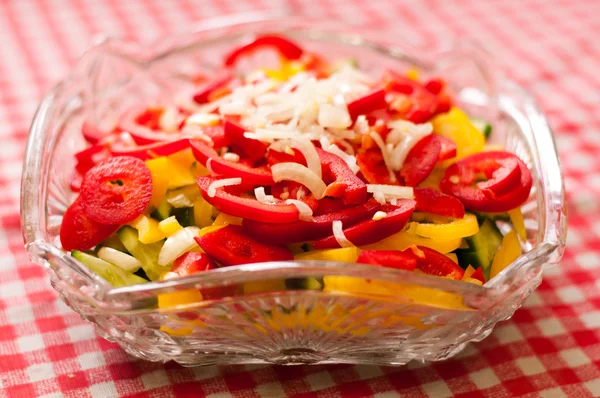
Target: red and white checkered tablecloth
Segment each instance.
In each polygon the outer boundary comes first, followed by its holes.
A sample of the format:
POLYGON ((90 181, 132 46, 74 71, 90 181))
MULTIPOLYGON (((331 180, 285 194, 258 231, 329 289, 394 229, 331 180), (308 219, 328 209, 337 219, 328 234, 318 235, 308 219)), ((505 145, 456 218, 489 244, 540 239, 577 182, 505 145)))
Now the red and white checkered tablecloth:
POLYGON ((309 1, 245 0, 179 1, 157 0, 1 0, 0 5, 0 201, 0 397, 109 397, 118 396, 155 397, 188 396, 282 397, 397 396, 422 397, 509 397, 513 396, 570 397, 600 396, 600 203, 600 85, 600 0, 542 0, 466 1, 420 0, 401 2, 370 0, 331 0, 309 1), (500 324, 489 338, 468 348, 455 359, 433 364, 411 364, 402 368, 351 366, 274 367, 270 366, 210 367, 187 369, 174 364, 155 364, 133 359, 117 346, 96 336, 92 327, 59 301, 43 268, 30 263, 23 248, 19 222, 18 193, 22 159, 28 128, 37 104, 46 90, 65 74, 98 34, 106 33, 143 42, 191 27, 193 22, 218 15, 259 9, 282 10, 307 17, 334 19, 378 29, 419 42, 424 47, 446 37, 465 36, 484 44, 508 75, 530 90, 542 105, 555 132, 569 195, 569 226, 568 249, 560 266, 546 271, 543 283, 511 320, 500 324))

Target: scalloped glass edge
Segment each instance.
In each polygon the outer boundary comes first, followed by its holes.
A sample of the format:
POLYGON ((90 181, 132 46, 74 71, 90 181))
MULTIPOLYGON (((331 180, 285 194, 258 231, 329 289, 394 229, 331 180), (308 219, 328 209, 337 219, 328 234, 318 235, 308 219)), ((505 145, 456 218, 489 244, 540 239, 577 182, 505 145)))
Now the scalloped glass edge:
MULTIPOLYGON (((563 180, 551 131, 545 118, 532 98, 514 83, 501 77, 491 64, 490 57, 472 43, 461 42, 454 46, 446 46, 426 58, 417 56, 419 48, 402 45, 381 43, 376 34, 347 34, 351 27, 296 18, 274 19, 252 14, 245 14, 225 20, 221 18, 204 22, 191 33, 166 38, 148 47, 140 47, 113 39, 105 39, 87 51, 69 76, 48 93, 40 103, 32 123, 24 161, 21 192, 21 219, 26 249, 33 261, 49 266, 49 258, 73 271, 93 287, 87 290, 87 298, 93 305, 106 311, 136 311, 134 303, 140 294, 146 297, 170 291, 201 286, 209 287, 255 280, 268 280, 278 276, 295 277, 322 275, 339 275, 406 283, 461 295, 466 306, 478 310, 489 309, 539 275, 543 266, 557 263, 563 255, 566 236, 566 206, 563 180), (297 262, 250 264, 220 269, 214 272, 192 275, 181 279, 120 288, 115 288, 71 256, 45 239, 44 201, 46 197, 49 157, 44 155, 53 138, 48 136, 50 121, 57 105, 56 101, 77 73, 94 66, 89 62, 97 51, 109 51, 141 66, 149 67, 178 51, 207 42, 260 32, 283 31, 294 38, 309 37, 313 39, 332 41, 367 49, 429 70, 439 70, 443 62, 433 62, 440 59, 453 61, 457 57, 468 57, 484 77, 486 85, 482 90, 469 87, 458 88, 460 99, 481 107, 498 108, 514 117, 527 143, 531 156, 529 164, 535 175, 538 229, 535 246, 485 285, 481 286, 398 270, 336 262, 297 262), (154 55, 141 61, 135 57, 142 53, 154 55), (221 30, 234 32, 225 37, 218 35, 221 30), (206 33, 210 37, 197 39, 206 33)), ((79 96, 74 95, 67 105, 75 108, 81 105, 79 96)), ((55 266, 54 270, 60 279, 60 269, 55 266)))

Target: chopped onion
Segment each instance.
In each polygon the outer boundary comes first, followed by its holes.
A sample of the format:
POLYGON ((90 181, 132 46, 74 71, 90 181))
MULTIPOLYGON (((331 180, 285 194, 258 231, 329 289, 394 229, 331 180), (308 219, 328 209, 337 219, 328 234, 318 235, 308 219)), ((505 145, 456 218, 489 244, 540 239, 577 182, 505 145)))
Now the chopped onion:
POLYGON ((213 170, 212 169, 211 162, 212 164, 212 158, 208 158, 206 164, 206 166, 205 166, 207 170, 208 170, 210 174, 214 174, 213 170))
POLYGON ((305 221, 310 221, 312 218, 313 212, 311 208, 305 203, 299 200, 290 199, 286 199, 284 203, 289 204, 295 205, 299 212, 299 219, 305 221))
POLYGON ((393 139, 391 140, 397 139, 397 136, 403 133, 411 136, 422 137, 431 134, 433 131, 433 125, 429 123, 416 124, 409 121, 403 120, 393 120, 389 122, 388 121, 387 126, 392 130, 388 136, 388 140, 393 139))
POLYGON ((376 192, 373 194, 373 198, 379 203, 383 205, 387 204, 386 203, 386 199, 385 195, 381 192, 376 192))
POLYGON ((256 199, 260 202, 262 203, 271 204, 276 202, 276 199, 271 195, 267 195, 266 196, 264 187, 256 187, 254 191, 256 199))
POLYGON ((391 197, 409 199, 414 199, 414 191, 412 187, 408 187, 392 185, 380 184, 367 184, 367 192, 371 193, 375 193, 379 192, 383 193, 387 197, 391 197))
POLYGON ((190 226, 178 231, 169 237, 164 243, 158 257, 158 264, 162 266, 166 266, 170 264, 181 255, 197 247, 197 243, 195 242, 194 238, 198 236, 200 229, 196 227, 190 226))
POLYGON ((179 126, 183 118, 181 116, 176 108, 169 107, 164 110, 161 115, 159 119, 159 125, 162 130, 168 132, 174 132, 178 131, 179 126))
POLYGON ((193 138, 197 138, 202 140, 208 143, 212 146, 213 142, 212 138, 205 134, 203 129, 199 126, 195 125, 187 125, 183 127, 181 132, 183 137, 193 138))
POLYGON ((397 206, 397 200, 396 198, 392 198, 391 200, 390 198, 390 204, 396 206, 397 206))
POLYGON ((323 150, 338 156, 345 161, 348 166, 352 171, 355 175, 360 170, 355 157, 346 153, 340 149, 337 145, 330 143, 328 137, 322 137, 320 141, 323 150))
POLYGON ((191 115, 187 118, 185 123, 186 125, 209 126, 213 126, 219 123, 220 119, 219 115, 211 113, 200 113, 198 112, 191 115))
POLYGON ((332 224, 332 228, 334 237, 338 243, 342 248, 353 247, 355 246, 348 240, 344 234, 343 229, 342 221, 338 220, 334 220, 332 224))
POLYGON ((233 162, 237 162, 240 160, 240 156, 238 154, 231 152, 227 152, 222 156, 224 160, 230 161, 233 162))
POLYGON ((163 275, 162 280, 170 280, 178 278, 180 275, 174 272, 168 272, 163 275))
POLYGON ((208 195, 212 198, 216 195, 216 189, 223 187, 230 186, 240 185, 242 181, 243 180, 239 177, 235 177, 237 178, 233 178, 218 180, 215 181, 210 184, 207 191, 208 195))
POLYGON ((387 213, 382 211, 378 211, 373 215, 372 220, 377 221, 383 219, 387 217, 387 213))
POLYGON ((374 132, 370 132, 369 135, 375 142, 378 146, 382 154, 383 159, 390 176, 391 181, 395 182, 397 180, 390 163, 389 154, 387 150, 386 146, 381 137, 378 133, 374 132))
POLYGON ((99 258, 110 263, 115 265, 125 271, 130 272, 134 272, 138 270, 142 265, 140 261, 134 257, 130 255, 114 249, 109 247, 103 247, 99 249, 97 254, 99 258))
POLYGON ((406 137, 403 141, 394 148, 391 153, 390 160, 393 170, 400 170, 403 166, 407 156, 410 151, 416 144, 420 140, 410 137, 406 137))
POLYGON ((355 122, 353 129, 355 133, 361 135, 368 134, 369 132, 370 127, 365 115, 359 115, 355 122))
POLYGON ((308 168, 312 171, 320 178, 322 178, 321 162, 315 147, 310 140, 303 138, 292 138, 291 140, 279 141, 270 146, 281 152, 282 151, 289 154, 294 155, 294 152, 289 152, 292 148, 300 151, 303 155, 306 161, 308 168))
POLYGON ((319 108, 318 119, 318 124, 326 128, 345 129, 351 125, 352 123, 350 116, 347 109, 342 108, 329 104, 321 104, 319 108))
POLYGON ((291 162, 284 162, 272 166, 271 169, 274 181, 277 182, 285 180, 298 182, 303 185, 311 191, 317 200, 323 198, 326 187, 326 185, 321 178, 308 168, 300 164, 291 162))

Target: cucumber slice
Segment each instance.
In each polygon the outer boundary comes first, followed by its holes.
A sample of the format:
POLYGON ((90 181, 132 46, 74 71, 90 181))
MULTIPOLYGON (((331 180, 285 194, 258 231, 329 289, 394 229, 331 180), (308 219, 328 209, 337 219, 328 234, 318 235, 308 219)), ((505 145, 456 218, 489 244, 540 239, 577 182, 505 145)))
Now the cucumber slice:
POLYGON ((107 247, 123 252, 127 252, 127 250, 115 233, 108 238, 102 242, 102 244, 98 247, 107 247))
POLYGON ((492 125, 486 121, 482 119, 474 118, 475 119, 471 119, 471 123, 483 134, 486 139, 487 140, 490 136, 492 132, 492 125))
POLYGON ((510 219, 509 214, 505 212, 503 213, 494 213, 476 212, 472 212, 476 217, 478 221, 478 222, 481 226, 486 219, 487 219, 494 222, 497 221, 502 221, 506 222, 510 221, 510 219))
POLYGON ((169 203, 167 201, 165 196, 161 202, 154 212, 151 215, 152 217, 161 221, 169 217, 173 206, 169 203))
POLYGON ((130 254, 140 261, 145 272, 149 279, 153 281, 158 280, 161 274, 168 271, 168 269, 159 265, 158 264, 158 256, 165 240, 150 244, 144 244, 139 241, 137 230, 129 226, 125 226, 117 232, 119 238, 130 254))
POLYGON ((195 226, 194 207, 185 208, 174 208, 172 213, 176 218, 179 223, 182 227, 195 226))
POLYGON ((136 275, 124 271, 115 265, 114 265, 99 258, 81 251, 73 250, 71 253, 72 257, 80 261, 90 269, 105 279, 115 287, 121 287, 148 282, 146 280, 136 275))
POLYGON ((472 236, 464 238, 469 247, 468 249, 460 249, 456 250, 460 265, 465 268, 470 265, 475 268, 482 267, 485 278, 489 279, 492 261, 494 256, 502 242, 502 235, 495 223, 486 218, 481 225, 478 233, 472 236))

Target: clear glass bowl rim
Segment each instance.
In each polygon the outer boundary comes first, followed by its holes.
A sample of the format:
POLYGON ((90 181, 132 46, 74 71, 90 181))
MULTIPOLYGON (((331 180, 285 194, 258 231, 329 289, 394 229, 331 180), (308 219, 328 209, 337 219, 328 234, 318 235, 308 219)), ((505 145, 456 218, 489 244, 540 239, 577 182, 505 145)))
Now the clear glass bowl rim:
MULTIPOLYGON (((155 294, 199 285, 212 286, 279 277, 299 277, 319 274, 351 276, 393 282, 409 283, 454 293, 479 297, 490 304, 511 289, 511 275, 534 261, 544 261, 555 264, 560 258, 565 247, 566 229, 565 196, 563 179, 552 134, 545 117, 533 99, 512 81, 498 77, 497 101, 503 102, 502 87, 509 87, 525 99, 528 121, 535 132, 532 147, 532 159, 537 174, 538 230, 537 245, 532 250, 524 254, 489 282, 482 286, 399 270, 348 263, 320 261, 262 263, 223 268, 207 273, 201 273, 170 281, 161 281, 121 288, 115 288, 67 253, 46 240, 40 219, 43 215, 43 189, 38 189, 46 183, 43 165, 49 162, 49 157, 44 156, 44 144, 47 137, 49 119, 61 90, 73 76, 73 72, 45 95, 36 112, 31 125, 23 166, 21 193, 21 220, 26 248, 32 258, 44 261, 50 254, 98 287, 93 298, 99 302, 117 299, 122 296, 143 292, 155 294)), ((263 30, 261 25, 270 22, 294 37, 306 36, 313 40, 337 41, 341 44, 362 47, 396 59, 426 68, 431 66, 431 61, 413 55, 419 50, 406 44, 389 46, 382 44, 376 39, 377 35, 337 33, 328 32, 328 27, 343 28, 342 24, 317 22, 303 18, 275 18, 249 13, 225 19, 219 18, 204 21, 193 31, 163 39, 148 47, 153 56, 143 61, 131 59, 142 67, 192 45, 202 45, 202 42, 186 43, 184 39, 190 35, 223 28, 238 29, 235 33, 228 34, 223 40, 263 30), (173 42, 180 40, 185 43, 169 48, 173 42), (290 25, 302 27, 290 29, 290 25)), ((106 39, 91 48, 85 53, 92 52, 113 39, 106 39)), ((430 58, 453 52, 452 49, 442 48, 430 58)), ((272 33, 279 29, 270 27, 272 33)))

